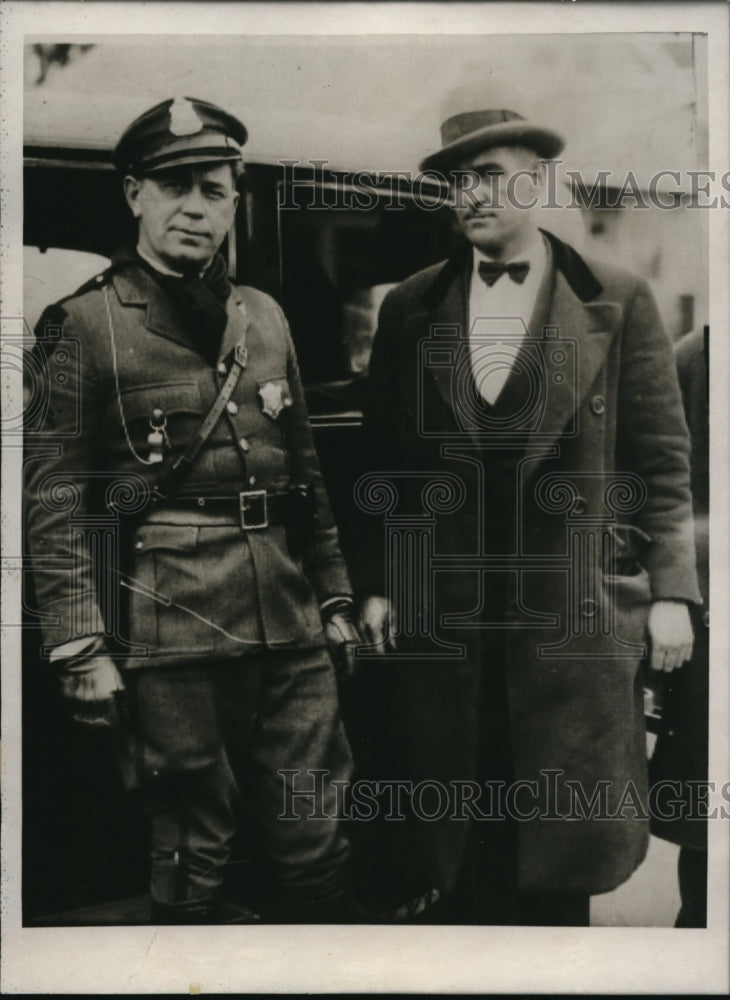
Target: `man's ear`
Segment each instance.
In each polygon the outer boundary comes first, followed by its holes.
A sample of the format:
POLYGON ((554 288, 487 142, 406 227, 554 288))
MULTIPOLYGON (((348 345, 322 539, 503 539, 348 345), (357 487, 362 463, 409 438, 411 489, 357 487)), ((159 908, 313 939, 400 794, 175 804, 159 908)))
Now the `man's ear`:
POLYGON ((140 197, 142 186, 142 181, 131 175, 127 175, 124 179, 124 192, 127 203, 134 217, 139 218, 141 214, 140 197))

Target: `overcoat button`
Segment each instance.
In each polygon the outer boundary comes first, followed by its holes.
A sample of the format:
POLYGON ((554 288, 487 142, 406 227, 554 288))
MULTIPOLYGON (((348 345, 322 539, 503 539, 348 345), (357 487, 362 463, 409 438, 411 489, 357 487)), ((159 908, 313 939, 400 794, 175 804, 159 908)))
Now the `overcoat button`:
POLYGON ((585 498, 579 495, 575 500, 572 510, 572 513, 580 515, 585 514, 588 508, 588 504, 585 498))
POLYGON ((586 599, 581 602, 581 613, 586 617, 592 617, 595 615, 597 608, 596 602, 592 599, 586 599))
POLYGON ((238 413, 238 407, 236 403, 232 401, 230 401, 226 404, 226 408, 229 414, 234 415, 238 413))
POLYGON ((135 549, 139 550, 143 548, 143 542, 139 540, 135 542, 135 549))
POLYGON ((605 401, 604 397, 600 395, 597 395, 592 398, 590 406, 593 413, 597 415, 603 414, 605 410, 605 401))
POLYGON ((223 375, 227 374, 227 370, 226 366, 224 362, 220 362, 217 367, 217 370, 219 374, 223 375))
POLYGON ((242 451, 248 452, 250 448, 249 442, 244 438, 239 439, 239 446, 242 451))

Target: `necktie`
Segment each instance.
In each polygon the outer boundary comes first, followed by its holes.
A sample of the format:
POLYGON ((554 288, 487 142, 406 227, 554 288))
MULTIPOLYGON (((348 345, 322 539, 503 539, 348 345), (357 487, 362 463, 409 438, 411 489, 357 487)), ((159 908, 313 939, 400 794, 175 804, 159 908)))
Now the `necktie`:
POLYGON ((478 266, 479 276, 489 287, 493 286, 500 276, 507 273, 512 281, 521 284, 524 282, 530 267, 529 262, 517 262, 506 264, 494 261, 480 261, 478 266))

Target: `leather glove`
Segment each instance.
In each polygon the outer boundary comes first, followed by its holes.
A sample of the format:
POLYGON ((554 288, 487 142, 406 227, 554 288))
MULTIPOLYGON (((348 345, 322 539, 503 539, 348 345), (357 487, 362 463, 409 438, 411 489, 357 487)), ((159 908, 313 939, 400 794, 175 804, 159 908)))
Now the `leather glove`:
POLYGON ((124 683, 114 663, 108 655, 94 651, 64 662, 60 670, 60 682, 62 696, 73 719, 85 725, 97 727, 113 727, 126 724, 126 705, 124 683))
POLYGON ((323 616, 324 632, 335 668, 337 676, 340 681, 349 679, 354 674, 356 650, 361 641, 352 612, 352 602, 343 600, 327 605, 322 612, 323 616))

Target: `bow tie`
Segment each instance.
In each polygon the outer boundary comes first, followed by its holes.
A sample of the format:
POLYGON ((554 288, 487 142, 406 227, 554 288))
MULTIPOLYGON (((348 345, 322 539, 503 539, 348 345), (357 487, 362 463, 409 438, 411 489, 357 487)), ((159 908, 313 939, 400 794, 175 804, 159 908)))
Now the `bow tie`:
POLYGON ((488 261, 480 261, 478 266, 479 276, 489 287, 493 286, 500 276, 507 272, 511 280, 519 284, 523 283, 529 271, 530 266, 529 262, 517 262, 506 264, 498 262, 488 261))

